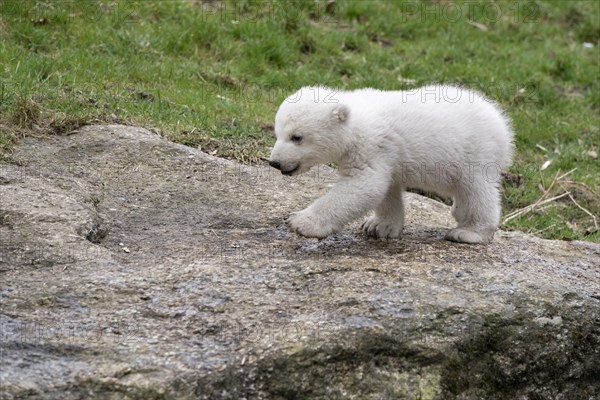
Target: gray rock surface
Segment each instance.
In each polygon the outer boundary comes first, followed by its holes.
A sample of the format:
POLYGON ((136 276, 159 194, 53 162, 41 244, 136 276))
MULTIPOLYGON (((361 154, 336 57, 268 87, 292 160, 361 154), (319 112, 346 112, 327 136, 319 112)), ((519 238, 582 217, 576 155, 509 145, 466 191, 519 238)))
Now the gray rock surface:
POLYGON ((300 177, 287 178, 266 167, 247 167, 167 141, 144 129, 121 126, 92 126, 70 136, 23 140, 15 152, 16 164, 0 166, 1 302, 0 306, 1 348, 0 395, 1 399, 245 399, 586 399, 600 399, 600 246, 591 243, 548 241, 516 232, 498 232, 492 245, 472 246, 443 241, 445 230, 453 224, 447 205, 416 195, 409 195, 408 225, 401 240, 380 240, 364 237, 355 224, 327 240, 305 239, 288 232, 282 220, 290 212, 301 209, 327 189, 335 179, 335 172, 325 167, 300 177))

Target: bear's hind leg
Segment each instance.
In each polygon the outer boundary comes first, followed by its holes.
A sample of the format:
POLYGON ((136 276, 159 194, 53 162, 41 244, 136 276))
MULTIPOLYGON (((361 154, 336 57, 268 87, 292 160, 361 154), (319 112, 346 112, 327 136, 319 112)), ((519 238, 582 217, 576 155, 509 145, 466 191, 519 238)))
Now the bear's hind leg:
POLYGON ((468 190, 462 191, 454 196, 454 204, 452 209, 452 213, 459 225, 455 228, 450 230, 446 236, 446 240, 457 242, 474 244, 491 242, 499 223, 500 213, 499 192, 494 183, 488 182, 482 182, 476 187, 471 186, 468 190))
POLYGON ((375 214, 367 218, 362 224, 361 229, 369 235, 384 238, 396 238, 400 236, 404 226, 404 216, 403 189, 398 183, 392 183, 386 193, 385 197, 375 210, 375 214))

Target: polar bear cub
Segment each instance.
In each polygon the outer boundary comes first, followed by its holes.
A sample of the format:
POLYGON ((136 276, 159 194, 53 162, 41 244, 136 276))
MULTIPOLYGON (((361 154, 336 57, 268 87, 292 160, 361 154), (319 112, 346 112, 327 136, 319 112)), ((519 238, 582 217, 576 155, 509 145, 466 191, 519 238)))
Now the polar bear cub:
POLYGON ((447 233, 446 240, 468 243, 485 243, 492 240, 500 220, 500 203, 499 188, 502 171, 511 165, 513 150, 513 134, 509 120, 497 105, 476 91, 458 87, 439 85, 403 91, 383 91, 369 88, 351 91, 338 91, 325 87, 304 87, 283 101, 275 117, 276 142, 270 157, 270 165, 286 175, 298 175, 319 164, 337 163, 340 179, 332 189, 305 209, 290 215, 287 221, 292 230, 303 236, 322 238, 339 231, 348 223, 374 210, 374 214, 364 221, 362 228, 367 234, 384 238, 394 238, 400 235, 404 226, 404 211, 403 192, 410 187, 453 197, 452 214, 459 225, 447 233))

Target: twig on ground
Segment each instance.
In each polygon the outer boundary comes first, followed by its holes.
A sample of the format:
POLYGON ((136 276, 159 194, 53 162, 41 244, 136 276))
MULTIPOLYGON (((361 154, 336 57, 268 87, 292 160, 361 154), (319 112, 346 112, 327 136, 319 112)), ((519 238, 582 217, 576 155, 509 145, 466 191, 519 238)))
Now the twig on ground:
POLYGON ((569 192, 567 192, 572 202, 580 209, 591 217, 594 223, 595 229, 598 229, 598 225, 596 217, 589 211, 580 205, 569 192))
POLYGON ((570 195, 570 192, 565 192, 563 194, 546 199, 542 201, 538 201, 532 205, 526 207, 518 210, 510 214, 504 219, 503 223, 504 223, 533 211, 535 207, 546 204, 559 199, 568 195, 570 195))
POLYGON ((599 198, 600 198, 600 194, 597 193, 586 184, 582 182, 576 181, 566 180, 565 182, 566 184, 579 185, 583 187, 595 196, 599 198))
MULTIPOLYGON (((556 173, 548 188, 545 188, 545 184, 540 169, 540 175, 542 180, 542 184, 541 188, 543 192, 542 196, 532 204, 509 213, 504 219, 502 223, 505 224, 510 221, 534 211, 542 211, 550 207, 550 203, 563 197, 568 196, 573 203, 581 210, 591 217, 594 223, 595 229, 598 229, 598 224, 596 216, 577 202, 570 191, 562 185, 565 184, 573 184, 582 186, 589 190, 595 196, 600 197, 597 193, 596 193, 584 183, 570 180, 565 180, 565 178, 578 169, 573 167, 573 169, 561 175, 560 174, 560 168, 556 173), (546 198, 557 182, 564 191, 565 192, 561 194, 550 198, 546 198), (547 205, 544 207, 539 207, 543 205, 547 205)), ((554 224, 550 226, 535 233, 539 233, 551 228, 554 224)))
POLYGON ((547 203, 545 199, 556 182, 559 172, 560 174, 560 169, 559 169, 553 179, 551 183, 547 189, 544 188, 544 192, 542 196, 533 204, 520 209, 514 211, 508 214, 503 221, 503 224, 515 218, 519 217, 532 211, 538 206, 547 203))
POLYGON ((572 173, 577 170, 577 168, 573 168, 573 169, 562 175, 555 180, 558 180, 559 181, 563 179, 567 176, 571 174, 572 173))

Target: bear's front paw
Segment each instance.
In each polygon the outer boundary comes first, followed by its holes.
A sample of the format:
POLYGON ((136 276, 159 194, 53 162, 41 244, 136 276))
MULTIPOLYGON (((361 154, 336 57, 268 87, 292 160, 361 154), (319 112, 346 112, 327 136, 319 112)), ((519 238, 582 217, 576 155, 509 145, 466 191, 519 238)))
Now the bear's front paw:
POLYGON ((398 238, 403 230, 403 221, 399 220, 394 220, 382 219, 374 215, 368 218, 362 223, 361 229, 366 233, 371 236, 375 236, 381 238, 398 238))
POLYGON ((285 220, 291 230, 305 237, 324 238, 336 232, 330 225, 321 220, 312 213, 305 210, 293 213, 285 220))

